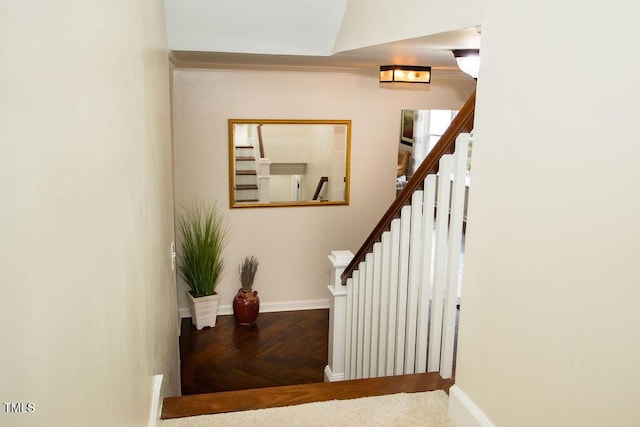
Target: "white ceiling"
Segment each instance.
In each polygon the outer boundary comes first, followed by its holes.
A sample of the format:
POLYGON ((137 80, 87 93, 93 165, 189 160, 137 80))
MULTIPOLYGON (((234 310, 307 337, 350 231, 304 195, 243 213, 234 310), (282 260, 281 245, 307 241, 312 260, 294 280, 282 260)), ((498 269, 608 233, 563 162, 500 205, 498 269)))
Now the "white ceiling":
POLYGON ((334 43, 338 34, 346 6, 348 0, 187 0, 165 0, 168 42, 170 50, 178 50, 293 55, 328 55, 332 53, 334 43))
POLYGON ((225 1, 219 0, 165 0, 168 42, 174 64, 179 67, 272 67, 376 70, 380 66, 393 64, 430 66, 436 71, 459 72, 450 49, 479 48, 481 35, 473 28, 331 54, 339 31, 347 0, 274 0, 270 1, 242 0, 225 1))

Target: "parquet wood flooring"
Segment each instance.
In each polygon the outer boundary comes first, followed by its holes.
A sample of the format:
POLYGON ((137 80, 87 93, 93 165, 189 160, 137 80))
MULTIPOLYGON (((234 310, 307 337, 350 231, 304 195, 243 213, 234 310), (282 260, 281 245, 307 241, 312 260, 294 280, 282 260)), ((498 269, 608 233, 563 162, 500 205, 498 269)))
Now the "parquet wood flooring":
POLYGON ((184 395, 322 382, 324 378, 323 371, 327 363, 328 341, 328 309, 267 313, 260 313, 255 325, 248 327, 235 325, 234 316, 218 316, 216 327, 197 331, 191 324, 191 318, 183 319, 180 341, 181 351, 182 395, 184 395))

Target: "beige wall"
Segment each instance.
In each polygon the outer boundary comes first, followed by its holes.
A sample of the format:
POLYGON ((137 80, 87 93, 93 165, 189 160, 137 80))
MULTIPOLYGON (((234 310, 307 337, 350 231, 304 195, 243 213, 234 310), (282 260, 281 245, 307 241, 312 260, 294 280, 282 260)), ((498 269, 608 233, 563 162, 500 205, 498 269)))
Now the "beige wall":
MULTIPOLYGON (((331 265, 327 258, 331 251, 347 249, 356 251, 392 200, 395 193, 395 174, 401 109, 459 108, 476 85, 472 80, 435 80, 428 90, 393 90, 379 88, 376 70, 369 74, 334 72, 320 72, 213 70, 176 70, 174 74, 175 189, 177 205, 187 203, 195 197, 207 200, 216 200, 227 212, 233 236, 226 252, 227 272, 217 291, 222 295, 221 305, 228 309, 238 288, 237 265, 245 255, 256 255, 260 262, 255 285, 261 296, 263 307, 286 308, 289 304, 310 301, 315 303, 327 301, 331 265), (227 122, 228 118, 352 119, 351 202, 349 206, 245 209, 228 210, 228 147, 227 122)), ((178 291, 179 307, 185 307, 184 287, 178 291)))
POLYGON ((9 414, 0 406, 0 425, 23 426, 60 426, 147 425, 150 407, 152 374, 165 374, 164 394, 179 393, 175 284, 170 267, 169 248, 172 237, 171 163, 169 117, 169 84, 162 1, 115 1, 92 3, 66 1, 4 2, 0 26, 0 50, 4 62, 0 70, 0 196, 3 202, 0 211, 0 316, 2 328, 2 350, 0 354, 0 402, 34 403, 35 413, 9 414))
POLYGON ((479 79, 473 173, 468 228, 456 383, 497 426, 640 426, 637 385, 640 380, 640 309, 640 272, 638 264, 640 233, 640 181, 638 129, 640 87, 636 70, 639 61, 629 53, 637 48, 633 35, 640 9, 636 1, 615 0, 604 6, 583 2, 576 13, 577 2, 488 0, 482 43, 483 61, 479 79))

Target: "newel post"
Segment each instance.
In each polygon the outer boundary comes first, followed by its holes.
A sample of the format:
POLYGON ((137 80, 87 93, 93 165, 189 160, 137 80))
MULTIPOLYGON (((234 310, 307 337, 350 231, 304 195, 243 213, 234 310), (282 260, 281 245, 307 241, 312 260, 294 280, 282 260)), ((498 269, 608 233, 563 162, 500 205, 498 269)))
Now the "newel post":
POLYGON ((325 368, 324 373, 325 382, 343 381, 345 377, 345 357, 346 335, 346 323, 347 313, 346 298, 347 294, 346 287, 342 285, 340 276, 354 257, 353 253, 349 251, 333 251, 328 257, 333 266, 331 283, 328 287, 332 295, 330 302, 329 325, 328 354, 328 364, 325 368))

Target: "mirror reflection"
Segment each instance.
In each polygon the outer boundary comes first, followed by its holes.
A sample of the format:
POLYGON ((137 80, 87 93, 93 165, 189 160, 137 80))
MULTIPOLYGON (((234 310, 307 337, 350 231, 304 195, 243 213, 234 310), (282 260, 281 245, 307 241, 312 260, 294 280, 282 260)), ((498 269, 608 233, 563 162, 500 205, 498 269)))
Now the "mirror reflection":
POLYGON ((319 206, 348 204, 351 120, 273 120, 229 119, 229 189, 230 207, 319 206))
POLYGON ((401 110, 401 117, 400 141, 398 147, 398 158, 396 184, 396 193, 399 194, 415 171, 419 167, 458 113, 458 110, 401 110))

